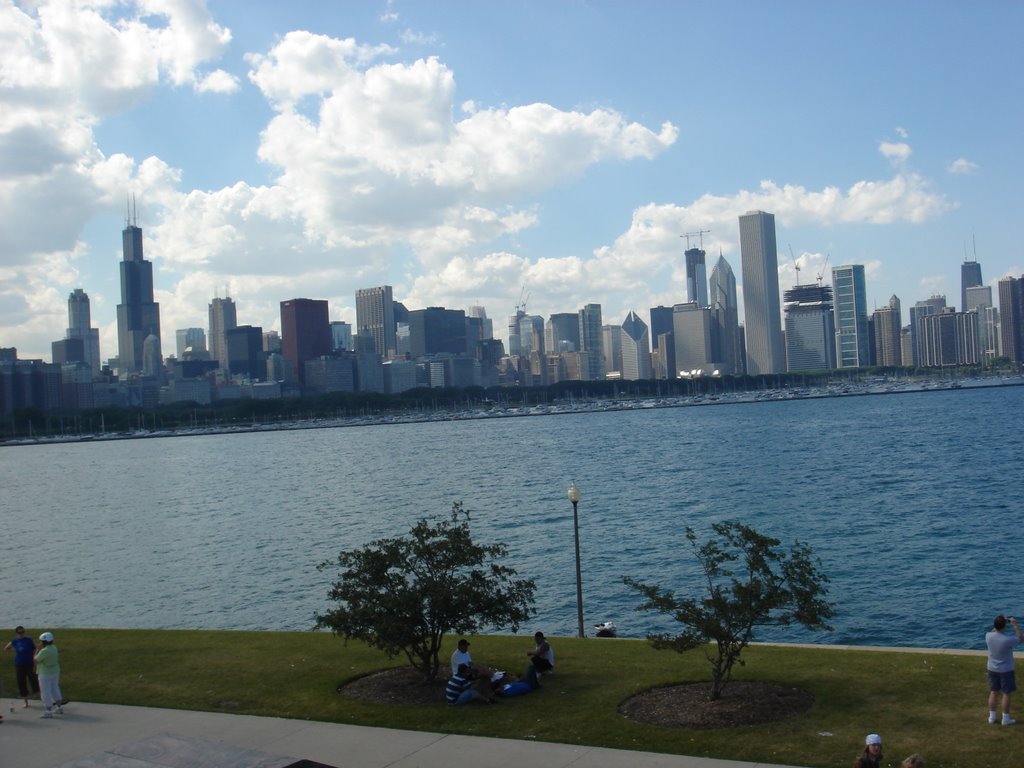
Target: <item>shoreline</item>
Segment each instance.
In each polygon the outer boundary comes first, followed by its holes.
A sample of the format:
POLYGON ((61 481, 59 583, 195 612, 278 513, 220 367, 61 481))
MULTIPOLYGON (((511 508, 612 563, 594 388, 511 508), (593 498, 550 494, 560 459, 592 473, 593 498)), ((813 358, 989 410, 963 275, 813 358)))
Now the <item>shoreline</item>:
POLYGON ((33 445, 72 444, 123 440, 252 433, 372 426, 400 425, 454 421, 465 421, 590 413, 724 405, 743 405, 796 400, 812 400, 836 397, 857 397, 982 389, 1001 387, 1024 386, 1024 376, 1001 376, 961 380, 939 380, 927 379, 901 383, 897 380, 868 384, 845 384, 822 387, 762 390, 678 397, 663 397, 573 401, 524 406, 424 413, 388 414, 239 425, 221 425, 164 430, 142 430, 114 433, 88 433, 7 440, 0 441, 0 448, 33 445))

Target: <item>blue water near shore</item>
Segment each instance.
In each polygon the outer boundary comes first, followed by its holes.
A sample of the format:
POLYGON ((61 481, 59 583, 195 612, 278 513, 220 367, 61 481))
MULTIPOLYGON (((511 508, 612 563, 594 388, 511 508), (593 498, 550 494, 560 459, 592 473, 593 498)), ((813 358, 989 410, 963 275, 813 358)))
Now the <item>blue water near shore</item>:
POLYGON ((564 491, 572 478, 581 486, 580 527, 586 624, 612 619, 627 637, 675 628, 661 616, 634 612, 638 596, 621 583, 624 575, 696 595, 700 581, 683 533, 688 524, 705 535, 713 521, 735 518, 784 541, 806 540, 820 558, 838 614, 831 634, 789 629, 762 633, 757 639, 829 643, 968 648, 983 648, 983 634, 995 612, 1021 613, 1020 539, 1023 387, 984 389, 475 421, 463 421, 20 447, 0 450, 3 596, 2 623, 35 626, 261 629, 309 629, 316 611, 325 611, 331 573, 316 570, 319 562, 383 536, 402 535, 419 516, 446 514, 454 500, 466 502, 477 538, 508 543, 510 565, 537 582, 537 617, 520 631, 573 635, 576 627, 572 510, 564 491))

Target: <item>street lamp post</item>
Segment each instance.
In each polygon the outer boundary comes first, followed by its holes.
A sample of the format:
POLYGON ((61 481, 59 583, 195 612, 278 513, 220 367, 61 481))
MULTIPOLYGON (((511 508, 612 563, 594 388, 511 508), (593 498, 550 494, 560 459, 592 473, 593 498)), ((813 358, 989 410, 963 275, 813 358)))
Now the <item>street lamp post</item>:
POLYGON ((575 546, 576 582, 577 598, 578 628, 578 637, 585 637, 584 630, 582 590, 579 537, 578 516, 578 505, 581 495, 579 488, 573 480, 569 486, 567 495, 573 507, 575 546))

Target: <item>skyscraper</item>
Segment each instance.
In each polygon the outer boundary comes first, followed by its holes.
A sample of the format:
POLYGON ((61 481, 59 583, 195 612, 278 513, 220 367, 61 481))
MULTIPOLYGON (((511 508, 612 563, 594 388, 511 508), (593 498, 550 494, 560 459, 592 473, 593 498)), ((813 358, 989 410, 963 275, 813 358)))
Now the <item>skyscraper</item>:
POLYGON ((176 353, 179 360, 184 359, 186 354, 191 354, 193 359, 207 359, 206 336, 204 329, 200 328, 188 328, 176 330, 176 353))
POLYGON ((330 353, 331 349, 328 302, 324 300, 314 300, 303 298, 298 298, 281 302, 280 307, 282 332, 281 336, 282 356, 290 362, 293 374, 301 385, 306 386, 305 362, 330 353))
POLYGON ((965 260, 961 266, 961 300, 960 311, 964 312, 969 311, 967 292, 969 288, 983 285, 981 267, 980 263, 975 260, 965 260))
POLYGON ((621 374, 623 380, 647 380, 652 378, 650 344, 647 325, 643 321, 635 312, 630 311, 622 324, 620 337, 621 347, 621 374))
POLYGON ((887 367, 900 366, 902 362, 901 341, 901 306, 898 297, 893 295, 890 299, 887 307, 876 309, 874 313, 874 342, 876 353, 876 360, 878 365, 887 367))
POLYGON ((209 306, 209 346, 210 358, 219 362, 220 367, 225 369, 229 368, 229 361, 226 338, 227 331, 237 327, 236 307, 230 296, 222 299, 218 297, 213 299, 209 306))
POLYGON ((677 370, 675 364, 675 349, 673 315, 673 307, 660 306, 650 308, 650 327, 649 331, 652 351, 652 373, 655 378, 675 379, 677 375, 677 370))
POLYGON ((1020 278, 1006 277, 1000 280, 998 284, 1001 345, 1001 354, 1017 364, 1024 362, 1024 275, 1020 278))
POLYGON ((66 339, 81 339, 83 344, 83 361, 91 367, 93 376, 99 375, 101 369, 99 339, 99 330, 91 327, 90 304, 88 295, 80 288, 76 288, 68 297, 68 327, 66 333, 66 339))
POLYGON ((778 373, 785 371, 785 352, 782 338, 775 223, 774 215, 760 211, 751 211, 739 217, 741 263, 744 289, 747 372, 751 375, 778 373))
POLYGON ((841 368, 863 367, 870 364, 868 324, 865 274, 863 265, 856 264, 836 267, 832 269, 836 342, 836 367, 841 368))
POLYGON ((737 289, 735 277, 730 265, 721 253, 711 273, 709 288, 709 305, 716 310, 716 316, 719 320, 720 368, 722 373, 742 374, 744 370, 744 353, 739 330, 737 289))
POLYGON ((150 363, 153 355, 160 356, 160 325, 159 304, 154 302, 152 264, 143 258, 143 235, 134 218, 128 222, 122 233, 123 259, 120 265, 121 291, 121 302, 117 307, 119 369, 122 374, 138 373, 143 371, 144 361, 144 346, 147 338, 152 334, 157 340, 156 351, 151 350, 150 363))
POLYGON ((832 369, 836 366, 834 318, 831 287, 814 284, 795 286, 784 293, 787 363, 788 371, 802 371, 832 369))
POLYGON ((580 335, 580 352, 587 352, 587 380, 603 380, 605 376, 602 325, 602 309, 600 304, 587 304, 578 312, 580 335))
POLYGON ((926 316, 939 313, 946 305, 945 295, 934 295, 928 299, 916 302, 915 306, 910 309, 910 327, 913 358, 913 366, 923 365, 924 354, 923 337, 919 330, 920 320, 926 316))
POLYGON ((684 252, 686 268, 687 290, 688 301, 697 303, 699 307, 708 307, 708 287, 706 274, 705 251, 698 248, 691 248, 684 252))
POLYGON ((392 286, 387 285, 382 286, 356 290, 356 313, 357 317, 355 333, 359 335, 368 330, 373 339, 376 353, 385 359, 395 354, 397 347, 395 311, 392 286))

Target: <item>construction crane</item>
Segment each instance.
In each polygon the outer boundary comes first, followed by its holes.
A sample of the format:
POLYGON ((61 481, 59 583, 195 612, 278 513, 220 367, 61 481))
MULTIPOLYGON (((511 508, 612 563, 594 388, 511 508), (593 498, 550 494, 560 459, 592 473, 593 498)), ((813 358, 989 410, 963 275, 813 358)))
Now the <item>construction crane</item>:
POLYGON ((821 270, 817 275, 817 281, 820 288, 830 257, 830 252, 826 257, 824 264, 821 270))
POLYGON ((526 292, 526 284, 524 283, 521 289, 519 300, 515 306, 517 316, 521 312, 525 314, 525 310, 530 294, 526 292))
POLYGON ((686 238, 687 244, 687 250, 690 250, 690 237, 700 237, 700 247, 703 251, 703 234, 710 233, 710 230, 705 230, 701 229, 696 232, 685 233, 679 236, 686 238))
POLYGON ((801 268, 796 258, 795 258, 791 244, 788 244, 789 251, 793 262, 796 273, 796 285, 800 285, 800 274, 801 268))

